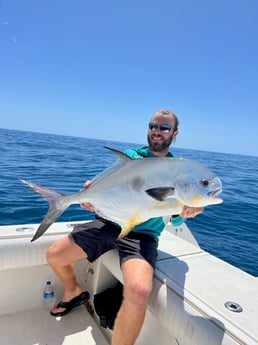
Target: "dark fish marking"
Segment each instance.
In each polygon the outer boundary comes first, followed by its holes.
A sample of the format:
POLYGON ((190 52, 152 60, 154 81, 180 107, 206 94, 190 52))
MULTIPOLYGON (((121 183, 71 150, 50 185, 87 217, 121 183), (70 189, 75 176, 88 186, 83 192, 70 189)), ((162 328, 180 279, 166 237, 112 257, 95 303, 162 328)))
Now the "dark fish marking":
POLYGON ((163 201, 166 200, 169 195, 174 195, 174 193, 175 189, 172 187, 160 187, 158 188, 154 188, 146 190, 146 193, 153 198, 159 201, 163 201))
POLYGON ((132 188, 137 191, 141 189, 144 184, 144 180, 142 178, 138 177, 134 178, 131 182, 132 184, 132 188))

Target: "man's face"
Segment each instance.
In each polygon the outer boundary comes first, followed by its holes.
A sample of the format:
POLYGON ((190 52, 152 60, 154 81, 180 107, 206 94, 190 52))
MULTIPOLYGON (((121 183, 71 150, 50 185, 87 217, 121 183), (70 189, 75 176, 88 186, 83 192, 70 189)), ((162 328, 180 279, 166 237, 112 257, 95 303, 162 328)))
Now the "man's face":
POLYGON ((154 115, 150 122, 147 136, 148 142, 150 149, 154 152, 161 152, 168 149, 171 144, 173 139, 176 137, 177 133, 178 132, 174 130, 175 122, 172 116, 157 114, 158 115, 154 115))

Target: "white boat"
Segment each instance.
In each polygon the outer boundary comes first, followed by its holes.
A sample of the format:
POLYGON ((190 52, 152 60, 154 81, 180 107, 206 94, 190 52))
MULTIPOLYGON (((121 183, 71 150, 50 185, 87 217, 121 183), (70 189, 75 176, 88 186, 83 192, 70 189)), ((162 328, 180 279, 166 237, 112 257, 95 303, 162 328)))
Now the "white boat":
MULTIPOLYGON (((156 344, 163 345, 237 345, 258 345, 258 279, 236 268, 201 249, 185 224, 179 227, 167 226, 160 239, 157 266, 155 271, 153 287, 143 328, 137 340, 136 345, 156 344)), ((69 232, 74 223, 56 223, 39 239, 31 244, 30 240, 39 224, 0 226, 0 279, 1 283, 0 304, 0 344, 7 345, 51 345, 110 344, 112 331, 99 326, 99 319, 94 310, 93 298, 95 294, 115 285, 117 281, 123 282, 117 254, 115 250, 107 253, 92 264, 83 259, 76 266, 76 274, 80 283, 91 295, 89 303, 75 308, 65 316, 57 318, 50 316, 49 311, 42 308, 42 292, 46 281, 51 280, 54 286, 56 302, 62 297, 62 285, 45 261, 45 251, 49 245, 69 232)))

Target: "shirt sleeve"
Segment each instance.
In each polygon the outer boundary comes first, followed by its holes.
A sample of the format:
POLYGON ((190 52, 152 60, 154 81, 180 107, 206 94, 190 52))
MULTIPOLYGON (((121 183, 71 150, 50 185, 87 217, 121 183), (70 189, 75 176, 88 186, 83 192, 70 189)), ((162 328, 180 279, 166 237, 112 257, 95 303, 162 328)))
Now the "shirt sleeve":
POLYGON ((132 149, 129 149, 123 152, 129 157, 132 158, 137 158, 135 159, 140 158, 144 158, 138 154, 137 151, 136 151, 132 149))

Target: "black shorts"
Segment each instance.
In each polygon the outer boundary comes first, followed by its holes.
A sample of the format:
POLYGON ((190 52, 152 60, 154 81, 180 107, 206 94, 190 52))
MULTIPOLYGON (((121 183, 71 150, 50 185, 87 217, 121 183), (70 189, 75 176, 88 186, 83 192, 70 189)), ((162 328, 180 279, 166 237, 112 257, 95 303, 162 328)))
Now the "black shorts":
POLYGON ((138 258, 146 260, 155 270, 158 242, 153 237, 149 235, 133 232, 131 232, 126 236, 120 239, 118 239, 121 229, 114 224, 101 218, 98 218, 93 221, 81 224, 75 226, 73 230, 68 236, 79 246, 84 250, 87 255, 88 260, 92 262, 106 252, 113 249, 118 249, 120 260, 120 264, 131 258, 138 258))

